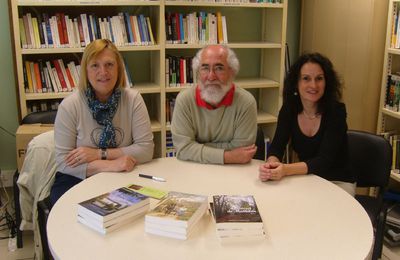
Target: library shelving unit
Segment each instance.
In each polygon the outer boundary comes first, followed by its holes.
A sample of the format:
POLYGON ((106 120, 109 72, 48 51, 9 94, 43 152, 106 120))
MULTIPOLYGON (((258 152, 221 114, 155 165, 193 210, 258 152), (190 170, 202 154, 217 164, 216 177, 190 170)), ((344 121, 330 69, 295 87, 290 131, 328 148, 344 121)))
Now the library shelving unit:
POLYGON ((134 88, 138 89, 144 98, 151 118, 155 144, 155 157, 164 157, 166 153, 166 135, 170 128, 166 121, 166 101, 169 96, 173 96, 190 86, 171 87, 166 83, 165 60, 167 56, 192 56, 205 44, 178 44, 166 43, 166 29, 165 16, 166 12, 187 14, 195 12, 220 13, 226 18, 228 41, 227 45, 235 50, 240 60, 241 69, 235 81, 240 86, 246 89, 254 95, 258 103, 258 124, 262 126, 265 133, 272 138, 276 126, 277 116, 281 103, 281 91, 283 86, 285 54, 287 7, 287 0, 273 1, 275 3, 245 3, 237 1, 221 2, 199 1, 173 1, 163 0, 159 1, 97 0, 14 0, 10 2, 12 13, 12 24, 14 31, 16 66, 18 81, 19 105, 22 118, 29 113, 29 104, 36 102, 54 100, 62 100, 70 92, 48 93, 25 93, 23 65, 26 60, 30 61, 61 58, 65 61, 79 61, 84 48, 40 48, 32 49, 22 48, 19 27, 19 19, 27 13, 38 14, 46 13, 50 15, 61 12, 72 17, 82 14, 95 14, 100 17, 116 15, 120 12, 127 12, 132 15, 143 14, 150 18, 155 41, 153 45, 118 47, 124 58, 134 83, 134 88))
MULTIPOLYGON (((396 95, 400 95, 400 93, 393 92, 394 89, 390 90, 391 78, 395 78, 400 72, 400 45, 396 45, 395 41, 396 35, 394 31, 398 22, 396 18, 399 14, 400 6, 400 1, 390 0, 388 10, 387 27, 383 69, 383 73, 381 85, 380 103, 377 127, 377 134, 395 130, 400 135, 400 114, 399 105, 392 99, 396 95)), ((393 179, 400 183, 400 175, 392 170, 391 177, 393 179)))

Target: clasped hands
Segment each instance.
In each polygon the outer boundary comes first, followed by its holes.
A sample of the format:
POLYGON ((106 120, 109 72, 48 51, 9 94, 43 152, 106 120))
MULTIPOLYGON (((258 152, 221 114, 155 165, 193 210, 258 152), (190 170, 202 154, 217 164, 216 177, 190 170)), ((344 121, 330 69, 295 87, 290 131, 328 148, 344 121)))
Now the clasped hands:
POLYGON ((285 175, 285 173, 284 169, 285 165, 283 163, 274 161, 272 162, 267 162, 259 166, 259 179, 262 181, 274 180, 278 180, 282 179, 285 175))
MULTIPOLYGON (((100 149, 96 148, 84 147, 78 147, 69 152, 65 158, 65 163, 69 166, 73 168, 85 163, 90 163, 97 160, 100 160, 101 156, 100 149)), ((108 160, 102 160, 108 164, 111 164, 109 168, 113 171, 121 172, 122 171, 132 171, 136 164, 136 160, 134 157, 127 155, 123 155, 113 159, 112 157, 108 160)))

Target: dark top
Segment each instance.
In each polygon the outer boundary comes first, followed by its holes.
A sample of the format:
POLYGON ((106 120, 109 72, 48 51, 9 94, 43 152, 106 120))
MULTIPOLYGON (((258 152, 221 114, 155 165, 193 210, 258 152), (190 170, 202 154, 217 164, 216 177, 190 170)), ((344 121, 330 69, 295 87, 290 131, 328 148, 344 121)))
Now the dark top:
POLYGON ((290 111, 288 107, 283 105, 279 113, 277 127, 273 141, 268 152, 268 156, 274 155, 281 160, 288 142, 290 139, 293 148, 301 161, 306 163, 308 168, 308 173, 314 174, 331 181, 355 182, 355 178, 347 168, 347 134, 346 109, 344 104, 338 102, 329 110, 322 114, 320 128, 314 136, 310 137, 303 134, 298 123, 297 114, 290 111))

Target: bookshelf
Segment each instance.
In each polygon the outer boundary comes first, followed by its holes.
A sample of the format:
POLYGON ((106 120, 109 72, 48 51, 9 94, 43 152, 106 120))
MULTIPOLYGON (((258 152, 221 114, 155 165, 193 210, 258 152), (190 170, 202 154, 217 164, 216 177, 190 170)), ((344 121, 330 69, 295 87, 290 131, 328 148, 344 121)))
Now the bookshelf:
MULTIPOLYGON (((395 40, 395 29, 393 26, 398 22, 396 18, 399 14, 400 8, 400 1, 390 0, 389 5, 387 19, 386 37, 384 58, 380 98, 380 102, 377 129, 377 134, 381 133, 396 130, 398 135, 400 132, 400 115, 399 104, 394 99, 396 95, 400 95, 395 89, 396 75, 400 73, 400 38, 395 40)), ((392 170, 391 179, 397 182, 400 182, 400 178, 398 172, 392 170)), ((394 165, 392 168, 396 168, 394 165)))
POLYGON ((12 13, 12 24, 14 31, 15 52, 20 114, 22 118, 30 112, 29 107, 36 102, 60 101, 71 92, 45 93, 26 93, 24 79, 24 62, 51 59, 62 59, 65 63, 72 61, 79 63, 84 47, 40 48, 22 48, 20 33, 19 19, 29 12, 34 17, 47 12, 50 16, 60 12, 71 17, 78 17, 81 13, 94 14, 99 17, 104 17, 116 15, 121 12, 127 12, 131 15, 143 15, 149 17, 155 41, 154 45, 128 46, 122 46, 118 47, 124 58, 134 83, 133 87, 139 90, 145 101, 150 115, 155 144, 155 157, 164 157, 166 153, 166 137, 171 125, 166 120, 166 101, 191 85, 170 86, 166 79, 166 57, 171 56, 193 57, 199 48, 204 47, 203 43, 188 44, 166 43, 166 29, 165 14, 169 12, 187 14, 195 12, 220 13, 226 18, 228 41, 227 45, 235 50, 241 63, 241 69, 235 81, 240 86, 246 89, 254 95, 258 103, 258 122, 269 137, 273 136, 281 102, 281 91, 283 86, 285 53, 287 9, 287 1, 268 1, 264 3, 219 2, 201 1, 169 1, 85 0, 80 1, 72 0, 16 0, 10 2, 12 13))

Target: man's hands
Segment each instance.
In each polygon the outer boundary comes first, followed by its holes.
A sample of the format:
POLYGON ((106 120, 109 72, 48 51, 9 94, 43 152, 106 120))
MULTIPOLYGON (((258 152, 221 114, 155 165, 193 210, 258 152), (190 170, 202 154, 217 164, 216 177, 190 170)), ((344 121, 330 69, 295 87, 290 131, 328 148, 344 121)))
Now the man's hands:
POLYGON ((224 163, 227 164, 244 164, 250 162, 256 152, 257 148, 253 143, 252 145, 243 147, 239 147, 229 151, 225 151, 224 154, 224 163))

